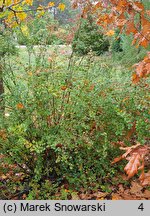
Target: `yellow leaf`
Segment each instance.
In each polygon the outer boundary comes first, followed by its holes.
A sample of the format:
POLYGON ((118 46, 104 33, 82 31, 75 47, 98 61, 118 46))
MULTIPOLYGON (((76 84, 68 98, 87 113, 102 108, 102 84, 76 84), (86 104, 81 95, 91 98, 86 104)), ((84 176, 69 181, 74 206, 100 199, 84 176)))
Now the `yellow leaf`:
POLYGON ((44 15, 45 12, 42 10, 42 11, 38 13, 37 17, 39 18, 44 15))
POLYGON ((14 13, 13 12, 9 12, 9 14, 8 14, 6 22, 10 23, 10 21, 11 23, 14 16, 14 13))
POLYGON ((30 149, 33 145, 33 144, 26 140, 24 144, 26 148, 30 149))
POLYGON ((41 4, 37 9, 37 11, 43 10, 43 6, 41 4))
POLYGON ((26 19, 27 15, 25 12, 19 12, 21 13, 17 13, 16 15, 19 20, 22 21, 26 19))
POLYGON ((16 28, 18 25, 16 21, 15 21, 10 24, 10 28, 16 28))
POLYGON ((33 0, 25 0, 26 4, 30 5, 31 7, 33 3, 33 0))
POLYGON ((71 191, 67 189, 66 190, 65 188, 65 192, 68 193, 71 191))
POLYGON ((17 4, 19 1, 20 0, 14 0, 14 4, 17 4))
POLYGON ((115 34, 114 30, 110 30, 105 34, 108 36, 113 36, 115 34))
POLYGON ((102 198, 96 198, 96 200, 104 200, 104 197, 100 197, 102 198))
POLYGON ((66 4, 61 3, 58 5, 58 9, 62 11, 64 11, 66 6, 64 5, 66 4))
POLYGON ((24 35, 28 36, 29 34, 29 30, 27 26, 26 25, 22 25, 24 26, 21 26, 21 29, 24 35))
POLYGON ((12 0, 6 0, 5 3, 6 6, 10 6, 8 5, 12 4, 12 0))
POLYGON ((27 74, 30 76, 34 75, 33 74, 30 70, 27 74))
POLYGON ((48 7, 54 7, 55 5, 55 3, 53 2, 49 2, 48 5, 48 7))

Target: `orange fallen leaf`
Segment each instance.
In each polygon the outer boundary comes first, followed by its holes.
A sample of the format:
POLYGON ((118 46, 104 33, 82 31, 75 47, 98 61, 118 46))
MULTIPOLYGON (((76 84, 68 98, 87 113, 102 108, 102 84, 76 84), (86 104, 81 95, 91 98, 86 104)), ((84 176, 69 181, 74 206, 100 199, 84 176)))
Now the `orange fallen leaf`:
POLYGON ((23 109, 24 107, 25 106, 21 103, 18 103, 17 105, 17 109, 23 109))
POLYGON ((61 86, 61 90, 66 90, 67 88, 67 86, 61 86))

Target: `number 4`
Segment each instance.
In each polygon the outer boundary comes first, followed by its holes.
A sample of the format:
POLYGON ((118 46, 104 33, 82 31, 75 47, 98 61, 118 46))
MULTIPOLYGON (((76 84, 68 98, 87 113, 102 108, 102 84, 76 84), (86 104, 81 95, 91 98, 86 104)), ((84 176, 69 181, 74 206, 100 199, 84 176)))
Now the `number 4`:
POLYGON ((141 203, 138 208, 139 210, 143 211, 144 210, 143 203, 141 203))

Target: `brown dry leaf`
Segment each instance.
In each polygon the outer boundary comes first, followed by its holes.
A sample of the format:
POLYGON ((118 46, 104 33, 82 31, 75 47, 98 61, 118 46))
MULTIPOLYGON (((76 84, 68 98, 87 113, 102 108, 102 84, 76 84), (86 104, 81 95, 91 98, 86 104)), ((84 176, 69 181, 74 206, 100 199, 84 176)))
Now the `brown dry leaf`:
POLYGON ((111 163, 112 164, 116 163, 123 159, 121 155, 120 157, 115 158, 111 163))
POLYGON ((122 184, 120 184, 118 185, 119 189, 119 192, 123 193, 124 192, 124 188, 122 184))
POLYGON ((115 193, 113 193, 112 196, 112 200, 122 200, 122 198, 119 194, 115 193))
POLYGON ((150 171, 149 169, 148 173, 146 173, 142 172, 139 178, 142 185, 143 186, 150 185, 150 171))
POLYGON ((123 174, 121 175, 122 179, 122 180, 127 181, 128 179, 127 175, 123 174))
POLYGON ((79 198, 82 200, 90 200, 92 198, 92 194, 79 194, 79 198))
POLYGON ((85 192, 85 188, 80 188, 80 192, 83 193, 85 192))
MULTIPOLYGON (((144 171, 144 159, 145 155, 149 153, 149 149, 147 145, 142 146, 139 142, 137 145, 134 145, 130 147, 126 147, 126 148, 121 147, 119 148, 126 151, 121 157, 117 158, 116 157, 112 163, 118 162, 120 160, 125 158, 125 159, 129 161, 127 165, 125 166, 124 170, 127 174, 128 175, 128 179, 132 177, 139 172, 137 171, 139 170, 144 171)), ((143 181, 143 176, 141 176, 141 181, 143 181)))
POLYGON ((5 180, 9 177, 3 174, 0 176, 0 180, 5 180))
POLYGON ((110 193, 105 192, 101 192, 100 191, 96 192, 92 194, 94 198, 95 197, 97 198, 95 199, 100 199, 105 197, 110 193))
POLYGON ((86 198, 86 194, 81 193, 80 195, 79 193, 79 197, 81 200, 85 200, 86 198))
POLYGON ((143 196, 144 194, 144 197, 150 200, 150 191, 149 190, 145 190, 143 196))
POLYGON ((131 194, 137 194, 135 195, 139 194, 142 195, 142 191, 143 187, 138 183, 136 182, 132 182, 131 185, 132 185, 130 191, 131 194))
POLYGON ((121 150, 125 150, 126 152, 121 156, 124 158, 126 158, 132 151, 136 149, 140 146, 142 145, 139 143, 136 144, 138 145, 129 146, 131 147, 127 147, 123 148, 125 147, 120 147, 121 150))
POLYGON ((128 179, 131 178, 136 174, 137 174, 138 170, 138 166, 139 168, 141 164, 140 162, 141 158, 139 154, 132 154, 132 156, 128 158, 129 162, 128 163, 125 167, 124 170, 127 174, 128 175, 128 179))
POLYGON ((1 139, 6 140, 7 136, 6 132, 3 128, 1 131, 0 129, 0 138, 3 138, 1 139))
POLYGON ((130 130, 128 132, 126 136, 126 137, 128 141, 135 132, 136 130, 136 121, 134 121, 132 126, 130 130))
POLYGON ((121 156, 116 158, 112 161, 112 165, 113 164, 120 161, 121 160, 127 157, 129 153, 130 154, 133 150, 134 149, 135 149, 140 146, 139 142, 138 144, 130 147, 120 147, 121 150, 125 150, 126 152, 121 156))
POLYGON ((22 199, 26 199, 27 195, 25 194, 23 194, 22 199))
POLYGON ((61 196, 61 194, 62 193, 59 192, 55 193, 55 198, 56 200, 60 200, 61 196))
POLYGON ((20 199, 16 196, 17 197, 13 197, 13 200, 17 200, 20 199))
POLYGON ((140 198, 135 196, 136 195, 126 194, 128 193, 122 195, 122 197, 123 200, 136 200, 140 199, 141 201, 141 196, 140 198))
POLYGON ((72 200, 80 200, 80 199, 77 193, 76 192, 72 192, 74 193, 71 193, 72 200))

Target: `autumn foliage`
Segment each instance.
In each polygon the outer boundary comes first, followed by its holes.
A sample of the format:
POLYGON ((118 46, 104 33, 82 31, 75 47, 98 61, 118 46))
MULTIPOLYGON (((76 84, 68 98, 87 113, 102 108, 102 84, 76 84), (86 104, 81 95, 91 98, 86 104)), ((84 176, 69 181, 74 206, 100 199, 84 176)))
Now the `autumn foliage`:
POLYGON ((143 146, 139 143, 136 145, 134 145, 130 147, 120 147, 120 149, 126 151, 122 156, 115 158, 113 162, 111 163, 113 164, 120 161, 120 160, 124 159, 128 160, 128 162, 124 169, 124 170, 127 174, 128 175, 128 179, 132 178, 135 174, 137 174, 140 169, 141 173, 141 174, 139 178, 142 184, 145 185, 150 177, 149 175, 145 174, 144 170, 145 160, 144 161, 145 156, 149 154, 150 152, 150 148, 149 150, 148 146, 143 146))
POLYGON ((7 27, 14 28, 21 24, 24 20, 25 22, 27 18, 27 12, 35 11, 37 13, 37 17, 39 18, 43 16, 45 12, 54 7, 61 11, 64 11, 66 6, 60 1, 58 1, 58 4, 56 4, 52 1, 51 1, 46 5, 48 6, 44 6, 41 4, 36 8, 33 7, 33 0, 9 0, 3 1, 1 0, 0 3, 0 18, 4 19, 5 24, 7 27), (31 7, 32 5, 32 9, 31 7))
MULTIPOLYGON (((97 1, 85 0, 74 0, 73 5, 74 8, 78 7, 82 7, 82 17, 86 17, 87 13, 92 13, 95 17, 95 21, 96 21, 98 25, 102 26, 106 35, 113 35, 114 33, 113 29, 118 28, 120 29, 120 32, 125 32, 127 35, 132 34, 133 36, 133 40, 132 44, 136 46, 137 47, 142 46, 146 48, 150 43, 150 18, 149 20, 150 11, 145 9, 144 5, 141 1, 119 0, 101 0, 97 1)), ((141 79, 139 78, 147 77, 150 73, 150 57, 149 52, 142 62, 140 62, 136 65, 135 66, 135 73, 133 73, 133 77, 132 78, 134 83, 136 83, 141 79)))

